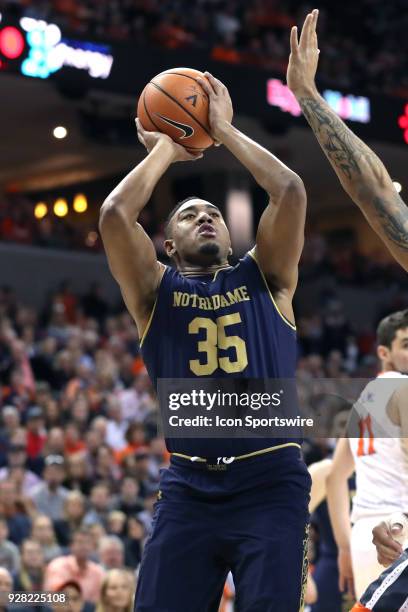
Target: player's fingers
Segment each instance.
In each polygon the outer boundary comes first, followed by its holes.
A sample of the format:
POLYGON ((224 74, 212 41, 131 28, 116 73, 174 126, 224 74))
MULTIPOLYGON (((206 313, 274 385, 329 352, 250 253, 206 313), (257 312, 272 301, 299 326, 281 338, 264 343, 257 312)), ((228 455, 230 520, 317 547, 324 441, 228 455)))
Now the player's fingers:
POLYGON ((215 94, 218 94, 219 92, 219 86, 216 79, 215 78, 212 74, 207 71, 205 71, 204 75, 208 80, 215 94))
POLYGON ((307 47, 308 39, 309 41, 311 23, 312 19, 312 15, 313 14, 309 13, 306 18, 303 26, 302 29, 299 42, 299 46, 301 49, 305 49, 307 47))
POLYGON ((215 94, 214 90, 206 78, 197 77, 197 81, 201 86, 210 98, 214 96, 215 94))
POLYGON ((298 36, 298 31, 297 26, 293 26, 291 30, 290 37, 290 46, 291 52, 293 55, 297 55, 299 49, 298 36))
POLYGON ((319 11, 318 9, 314 9, 312 12, 312 33, 316 33, 317 21, 318 21, 319 11))
POLYGON ((339 577, 338 584, 340 592, 344 592, 345 590, 345 579, 343 574, 341 573, 339 573, 339 577))
POLYGON ((138 132, 143 134, 145 131, 139 119, 137 118, 135 119, 136 127, 138 132))

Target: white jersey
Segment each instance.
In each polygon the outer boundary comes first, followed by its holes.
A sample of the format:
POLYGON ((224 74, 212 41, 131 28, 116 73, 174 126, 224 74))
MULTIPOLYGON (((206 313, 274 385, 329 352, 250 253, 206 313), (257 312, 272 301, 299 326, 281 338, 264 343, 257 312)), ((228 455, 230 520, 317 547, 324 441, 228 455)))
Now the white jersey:
POLYGON ((353 499, 353 505, 351 519, 354 523, 361 518, 380 516, 397 511, 408 512, 408 458, 401 444, 401 428, 392 423, 387 413, 387 404, 395 390, 400 386, 408 384, 408 376, 395 372, 387 372, 380 375, 366 386, 354 408, 358 414, 359 418, 360 438, 350 438, 349 441, 355 464, 356 476, 356 493, 353 499))

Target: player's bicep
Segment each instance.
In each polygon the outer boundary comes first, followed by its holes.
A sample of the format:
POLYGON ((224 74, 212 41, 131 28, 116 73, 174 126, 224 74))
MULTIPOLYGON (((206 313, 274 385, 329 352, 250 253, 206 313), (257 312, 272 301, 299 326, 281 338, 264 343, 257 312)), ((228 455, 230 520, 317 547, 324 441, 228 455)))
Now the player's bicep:
POLYGON ((269 283, 280 290, 294 291, 297 283, 298 265, 304 243, 304 230, 306 214, 306 193, 301 180, 291 181, 277 202, 271 199, 262 215, 259 223, 256 240, 256 251, 259 264, 269 283))
POLYGON ((163 266, 157 260, 155 249, 153 244, 141 226, 137 223, 133 226, 122 216, 121 212, 105 210, 101 212, 99 227, 112 274, 118 283, 127 306, 133 316, 140 318, 151 309, 160 280, 163 266))

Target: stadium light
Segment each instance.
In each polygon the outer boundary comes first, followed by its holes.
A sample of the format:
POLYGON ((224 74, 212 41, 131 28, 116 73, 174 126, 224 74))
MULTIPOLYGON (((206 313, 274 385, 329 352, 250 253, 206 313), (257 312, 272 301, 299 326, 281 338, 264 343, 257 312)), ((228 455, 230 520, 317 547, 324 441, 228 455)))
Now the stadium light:
POLYGON ((34 215, 37 219, 41 219, 47 215, 48 211, 47 205, 43 202, 38 202, 35 207, 34 210, 34 215))
POLYGON ((63 139, 67 136, 68 132, 66 128, 63 126, 58 126, 54 128, 53 132, 53 136, 57 139, 63 139))
POLYGON ((62 198, 59 198, 55 201, 53 211, 54 209, 54 214, 59 217, 63 217, 67 215, 68 213, 68 205, 66 200, 62 198))
POLYGON ((77 194, 74 199, 73 204, 73 209, 78 213, 83 213, 87 210, 88 206, 87 197, 83 194, 77 194))
POLYGON ((90 248, 94 247, 94 246, 98 239, 98 235, 97 232, 93 231, 90 231, 87 236, 85 242, 86 246, 90 247, 90 248))

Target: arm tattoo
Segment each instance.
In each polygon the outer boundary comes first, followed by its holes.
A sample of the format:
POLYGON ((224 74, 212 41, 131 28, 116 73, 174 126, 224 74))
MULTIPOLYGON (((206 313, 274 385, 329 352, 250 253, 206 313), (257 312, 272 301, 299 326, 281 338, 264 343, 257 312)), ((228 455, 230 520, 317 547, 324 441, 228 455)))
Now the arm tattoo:
POLYGON ((403 250, 408 251, 408 208, 396 192, 395 201, 391 202, 379 196, 375 196, 372 204, 376 213, 378 221, 384 233, 388 240, 403 250))
MULTIPOLYGON (((345 177, 350 180, 355 179, 361 175, 361 169, 359 164, 363 156, 367 159, 369 152, 373 158, 375 153, 368 151, 367 153, 366 147, 358 137, 353 134, 336 114, 325 102, 311 98, 300 98, 299 102, 305 117, 312 128, 320 144, 329 160, 332 164, 335 170, 340 172, 345 177)), ((369 159, 370 166, 374 160, 369 159)))
POLYGON ((403 250, 408 251, 408 209, 403 201, 396 192, 390 194, 389 198, 380 197, 380 189, 376 189, 377 185, 382 186, 387 173, 382 163, 372 150, 350 130, 324 100, 318 98, 302 97, 299 101, 300 106, 318 141, 344 186, 360 194, 358 198, 353 198, 366 214, 368 219, 383 238, 403 250))

